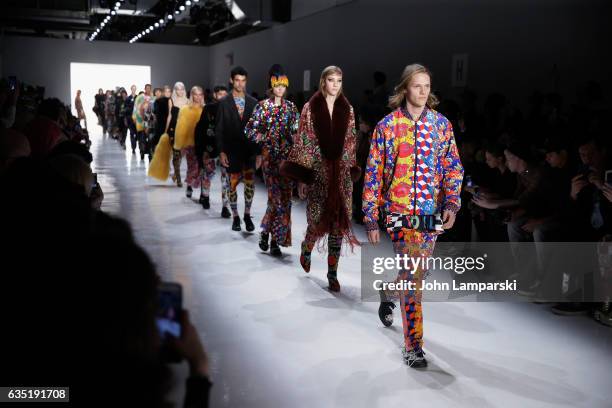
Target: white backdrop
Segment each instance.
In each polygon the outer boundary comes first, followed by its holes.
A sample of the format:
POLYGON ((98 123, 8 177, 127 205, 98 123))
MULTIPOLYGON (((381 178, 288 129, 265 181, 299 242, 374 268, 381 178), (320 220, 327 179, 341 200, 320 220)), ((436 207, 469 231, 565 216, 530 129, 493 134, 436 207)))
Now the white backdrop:
POLYGON ((92 110, 94 103, 94 97, 100 87, 104 90, 113 90, 118 87, 125 88, 129 96, 130 90, 130 86, 134 83, 137 87, 137 92, 144 89, 144 85, 151 82, 151 66, 131 65, 103 64, 84 63, 70 62, 70 90, 72 111, 76 115, 74 107, 74 100, 77 90, 81 89, 81 98, 86 116, 88 119, 88 127, 96 123, 95 115, 92 110))

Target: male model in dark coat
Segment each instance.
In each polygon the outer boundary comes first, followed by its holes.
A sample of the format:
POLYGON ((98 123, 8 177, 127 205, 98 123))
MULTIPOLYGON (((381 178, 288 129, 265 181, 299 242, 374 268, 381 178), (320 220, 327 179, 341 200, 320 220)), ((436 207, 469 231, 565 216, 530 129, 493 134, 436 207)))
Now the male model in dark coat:
POLYGON ((254 231, 254 225, 250 216, 250 209, 254 194, 254 176, 257 165, 261 162, 260 149, 257 145, 246 138, 244 129, 257 102, 254 98, 246 94, 247 72, 241 67, 235 67, 231 72, 230 82, 232 86, 232 92, 227 96, 220 100, 217 112, 215 132, 218 146, 221 165, 227 168, 230 185, 229 201, 233 217, 232 231, 241 231, 241 223, 237 207, 237 186, 241 180, 244 184, 245 207, 244 216, 246 231, 254 231))

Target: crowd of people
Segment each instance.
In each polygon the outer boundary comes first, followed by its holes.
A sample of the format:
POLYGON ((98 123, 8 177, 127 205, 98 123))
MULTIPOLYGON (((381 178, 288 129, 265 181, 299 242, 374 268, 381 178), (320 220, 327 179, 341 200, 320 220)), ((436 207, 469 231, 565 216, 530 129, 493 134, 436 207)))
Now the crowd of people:
MULTIPOLYGON (((232 231, 255 231, 251 210, 256 184, 256 174, 260 169, 267 189, 267 209, 260 225, 259 249, 279 258, 282 247, 292 246, 291 207, 294 196, 306 200, 307 231, 300 245, 300 266, 309 273, 314 247, 327 248, 329 291, 341 291, 338 269, 342 245, 359 245, 354 233, 355 223, 365 226, 370 244, 378 244, 380 229, 387 230, 397 254, 430 255, 437 240, 509 243, 518 266, 522 255, 513 242, 612 242, 612 170, 609 139, 603 127, 609 109, 599 86, 589 82, 578 105, 566 108, 560 95, 533 93, 526 113, 514 108, 501 94, 489 94, 480 113, 476 95, 466 89, 459 102, 432 92, 431 73, 419 64, 407 65, 397 86, 390 92, 383 72, 374 73, 374 85, 354 107, 342 91, 343 71, 334 65, 323 69, 317 90, 310 95, 288 96, 289 79, 282 66, 275 64, 269 69, 266 97, 260 100, 247 93, 248 73, 242 66, 231 69, 229 87, 219 85, 210 90, 178 83, 153 89, 149 83, 139 93, 137 86, 97 92, 94 111, 105 135, 117 140, 124 150, 129 132, 131 152, 149 160, 149 175, 163 181, 171 179, 190 199, 199 188, 198 205, 211 210, 210 191, 217 169, 220 173, 221 217, 230 219, 232 231), (244 183, 244 209, 239 213, 237 186, 244 183), (421 228, 414 227, 408 214, 419 217, 421 228), (181 176, 181 158, 186 157, 187 173, 181 176), (389 227, 389 216, 399 227, 389 227)), ((55 348, 72 353, 85 347, 97 349, 95 377, 106 383, 142 377, 142 388, 137 388, 130 398, 159 405, 163 400, 168 373, 153 329, 157 276, 147 255, 134 241, 128 223, 99 211, 104 195, 92 172, 86 117, 78 91, 74 103, 76 116, 56 98, 37 99, 19 98, 23 85, 10 90, 3 82, 0 94, 2 136, 1 181, 6 197, 2 204, 11 257, 16 273, 6 274, 4 313, 17 309, 19 332, 30 333, 46 329, 61 333, 29 357, 31 364, 16 361, 13 372, 26 376, 39 358, 54 368, 55 348), (92 311, 90 320, 71 327, 75 303, 92 311), (112 371, 117 358, 126 359, 128 368, 111 379, 102 376, 112 371), (152 384, 159 384, 159 394, 144 392, 152 384), (106 249, 123 256, 104 257, 106 249), (32 191, 45 200, 30 200, 32 191), (28 323, 43 320, 34 330, 28 323), (46 263, 41 270, 36 262, 43 258, 46 263), (80 283, 91 290, 74 290, 80 283), (66 317, 59 324, 53 315, 66 317), (110 292, 120 293, 108 302, 110 292)), ((546 276, 550 253, 535 244, 539 267, 529 275, 517 267, 524 294, 537 301, 543 283, 558 280, 566 301, 551 308, 558 315, 591 312, 596 321, 612 326, 610 302, 585 303, 586 282, 562 283, 566 276, 546 276)), ((411 368, 427 367, 424 355, 421 292, 408 290, 397 293, 380 292, 379 318, 386 327, 392 324, 396 297, 400 301, 405 344, 402 357, 411 368)), ((193 373, 188 381, 186 407, 205 403, 209 387, 206 354, 184 311, 184 334, 173 345, 189 362, 193 373)), ((401 279, 423 280, 426 270, 399 272, 401 279)), ((85 362, 76 358, 70 367, 83 369, 85 362)), ((35 346, 16 342, 12 351, 35 346)), ((40 379, 50 378, 52 371, 40 370, 40 379)), ((67 371, 67 380, 79 382, 67 371)))

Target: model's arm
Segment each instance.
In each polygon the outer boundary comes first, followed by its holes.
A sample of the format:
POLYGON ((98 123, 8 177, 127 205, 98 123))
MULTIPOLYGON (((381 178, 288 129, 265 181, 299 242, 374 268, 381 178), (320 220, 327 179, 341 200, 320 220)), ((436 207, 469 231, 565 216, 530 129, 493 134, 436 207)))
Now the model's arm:
POLYGON ((293 143, 297 136, 296 137, 299 127, 300 115, 295 104, 291 103, 291 109, 289 113, 289 120, 288 127, 290 134, 290 142, 293 143))
POLYGON ((368 231, 378 231, 378 205, 381 195, 383 181, 383 177, 385 143, 385 130, 382 124, 379 124, 373 132, 370 143, 370 148, 364 178, 364 188, 362 198, 362 207, 364 214, 364 223, 368 231))
POLYGON ((443 179, 442 183, 443 187, 444 200, 442 206, 442 210, 449 210, 456 214, 459 210, 461 204, 460 195, 464 171, 458 152, 451 123, 449 121, 444 129, 445 151, 442 158, 443 175, 443 179))
POLYGON ((173 106, 172 99, 169 98, 168 101, 168 113, 164 133, 167 133, 171 122, 172 116, 172 108, 173 106))
POLYGON ((312 169, 313 165, 313 135, 309 125, 310 117, 310 108, 308 102, 304 107, 300 120, 298 133, 290 152, 288 159, 281 164, 281 174, 305 184, 311 184, 314 178, 314 173, 312 169))
POLYGON ((221 153, 225 153, 223 140, 224 136, 224 107, 221 101, 218 105, 217 110, 215 128, 215 137, 217 145, 218 151, 221 153))
POLYGON ((262 105, 258 103, 255 107, 253 112, 245 128, 245 134, 248 140, 252 142, 258 143, 262 142, 268 130, 264 118, 264 110, 262 105))

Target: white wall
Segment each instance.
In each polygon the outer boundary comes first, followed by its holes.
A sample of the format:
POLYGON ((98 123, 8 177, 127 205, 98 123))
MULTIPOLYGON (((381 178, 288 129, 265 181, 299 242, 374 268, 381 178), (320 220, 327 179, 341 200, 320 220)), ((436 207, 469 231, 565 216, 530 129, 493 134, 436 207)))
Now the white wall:
POLYGON ((345 70, 345 89, 350 99, 359 100, 364 89, 373 87, 372 73, 376 70, 387 72, 390 86, 396 82, 404 66, 412 62, 420 62, 430 67, 434 74, 434 87, 448 95, 456 94, 459 90, 450 88, 452 54, 469 53, 468 86, 478 91, 482 102, 487 92, 500 91, 522 104, 532 90, 552 91, 554 81, 553 66, 558 65, 559 91, 569 96, 575 96, 577 86, 591 78, 600 80, 609 89, 609 67, 602 59, 608 59, 610 32, 606 0, 427 0, 356 0, 274 28, 209 47, 211 81, 217 83, 225 82, 228 74, 224 56, 233 51, 235 64, 243 65, 250 73, 249 89, 259 91, 264 89, 267 71, 274 62, 285 65, 296 92, 302 89, 303 69, 312 70, 312 83, 316 83, 321 70, 328 65, 338 65, 345 70))
MULTIPOLYGON (((70 62, 110 64, 143 65, 151 65, 151 79, 153 86, 173 85, 175 81, 182 81, 189 87, 196 84, 206 86, 209 75, 208 49, 204 47, 157 44, 148 44, 98 41, 70 40, 4 36, 0 41, 2 72, 4 76, 17 75, 20 80, 33 85, 42 85, 46 87, 46 96, 59 98, 66 103, 71 103, 75 96, 70 94, 70 62)), ((90 79, 93 87, 98 88, 95 77, 90 79)), ((144 83, 137 85, 139 89, 143 89, 144 83)))

